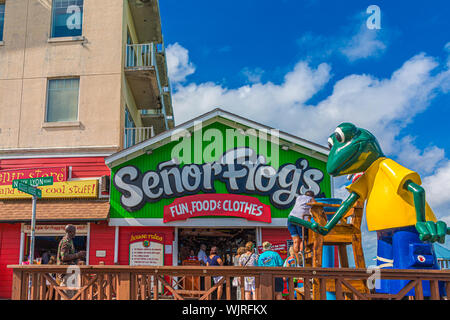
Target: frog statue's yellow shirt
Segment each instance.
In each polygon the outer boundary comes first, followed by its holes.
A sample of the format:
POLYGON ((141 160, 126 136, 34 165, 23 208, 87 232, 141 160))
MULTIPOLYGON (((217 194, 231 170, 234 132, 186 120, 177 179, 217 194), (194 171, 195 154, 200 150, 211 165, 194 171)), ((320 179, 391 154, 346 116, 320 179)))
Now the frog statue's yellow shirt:
MULTIPOLYGON (((354 192, 359 195, 361 200, 367 200, 366 207, 366 218, 369 231, 375 231, 408 226, 414 226, 417 221, 413 197, 412 193, 403 188, 405 181, 410 180, 419 185, 421 184, 420 176, 415 172, 408 169, 402 166, 390 159, 384 157, 376 160, 366 171, 362 176, 347 188, 350 192, 354 192)), ((426 202, 426 221, 437 221, 433 212, 426 202)))

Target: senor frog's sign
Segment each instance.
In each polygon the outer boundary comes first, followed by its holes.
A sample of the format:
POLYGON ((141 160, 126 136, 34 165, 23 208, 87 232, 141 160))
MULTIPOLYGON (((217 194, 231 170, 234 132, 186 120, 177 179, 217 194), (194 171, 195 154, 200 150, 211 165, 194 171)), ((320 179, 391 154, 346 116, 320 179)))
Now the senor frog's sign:
POLYGON ((112 160, 105 160, 112 170, 111 207, 110 216, 112 224, 131 223, 136 220, 137 225, 152 225, 152 219, 162 219, 163 224, 195 218, 216 217, 239 218, 260 223, 271 223, 273 218, 286 218, 295 202, 297 196, 311 190, 316 196, 327 197, 331 196, 330 178, 326 171, 326 151, 312 152, 301 146, 282 147, 283 140, 272 144, 272 137, 261 138, 217 121, 213 121, 206 126, 181 139, 170 137, 171 140, 158 141, 158 136, 141 144, 112 156, 112 160), (140 155, 136 155, 137 148, 142 148, 140 155), (230 130, 234 136, 229 135, 230 130))
POLYGON ((121 205, 129 211, 135 211, 141 208, 147 202, 155 202, 165 198, 174 198, 201 192, 210 193, 216 193, 213 181, 218 180, 224 183, 228 192, 233 193, 255 194, 268 196, 273 206, 282 209, 291 207, 295 201, 296 196, 299 191, 303 193, 311 189, 316 195, 320 193, 320 183, 324 177, 323 172, 315 168, 310 168, 308 160, 301 158, 297 160, 295 164, 284 164, 277 170, 270 165, 266 165, 264 156, 260 155, 256 156, 256 152, 252 148, 243 147, 227 151, 218 162, 206 163, 202 165, 194 164, 189 164, 180 168, 177 158, 158 164, 157 170, 151 170, 143 172, 133 165, 126 166, 118 170, 114 176, 114 186, 122 192, 121 205))

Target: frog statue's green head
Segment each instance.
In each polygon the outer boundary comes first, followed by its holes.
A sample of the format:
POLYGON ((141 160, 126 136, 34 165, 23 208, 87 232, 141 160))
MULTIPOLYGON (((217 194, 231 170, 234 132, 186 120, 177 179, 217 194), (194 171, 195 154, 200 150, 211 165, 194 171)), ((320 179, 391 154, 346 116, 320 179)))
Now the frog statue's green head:
POLYGON ((331 150, 328 157, 327 168, 328 173, 332 176, 336 176, 359 173, 364 171, 377 159, 384 156, 382 151, 375 136, 365 129, 359 128, 350 123, 342 123, 337 127, 335 131, 328 139, 328 144, 331 150))

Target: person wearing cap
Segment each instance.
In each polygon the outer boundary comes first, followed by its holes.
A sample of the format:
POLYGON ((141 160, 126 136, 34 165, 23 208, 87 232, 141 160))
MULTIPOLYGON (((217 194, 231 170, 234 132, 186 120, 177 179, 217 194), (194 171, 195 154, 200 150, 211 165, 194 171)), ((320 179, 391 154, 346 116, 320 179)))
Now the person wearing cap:
MULTIPOLYGON (((276 252, 271 250, 273 245, 267 241, 262 244, 263 249, 263 253, 259 257, 258 262, 258 266, 263 267, 283 267, 283 261, 280 255, 276 252)), ((284 287, 284 283, 282 278, 275 278, 275 292, 276 300, 282 300, 282 294, 284 287)))

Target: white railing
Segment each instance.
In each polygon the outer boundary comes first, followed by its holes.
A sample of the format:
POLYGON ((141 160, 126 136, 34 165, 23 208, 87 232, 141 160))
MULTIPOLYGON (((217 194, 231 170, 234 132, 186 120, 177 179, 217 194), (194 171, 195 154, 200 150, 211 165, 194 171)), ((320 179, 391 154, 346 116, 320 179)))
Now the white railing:
MULTIPOLYGON (((165 92, 170 92, 170 85, 164 89, 161 85, 160 76, 156 56, 157 51, 158 53, 158 47, 153 43, 146 44, 126 44, 125 68, 130 69, 138 69, 148 67, 153 67, 155 70, 159 94, 161 101, 164 118, 165 126, 167 130, 169 129, 166 114, 164 98, 163 96, 165 92)), ((159 52, 165 53, 164 45, 159 52)), ((166 70, 167 68, 167 63, 165 60, 166 70)))
POLYGON ((125 128, 124 136, 125 144, 124 142, 124 147, 125 149, 135 145, 148 139, 149 139, 155 135, 153 127, 139 127, 135 128, 125 128))
POLYGON ((125 67, 128 68, 153 67, 157 66, 156 65, 156 59, 155 52, 156 48, 154 44, 150 43, 151 44, 126 44, 126 58, 125 67))

